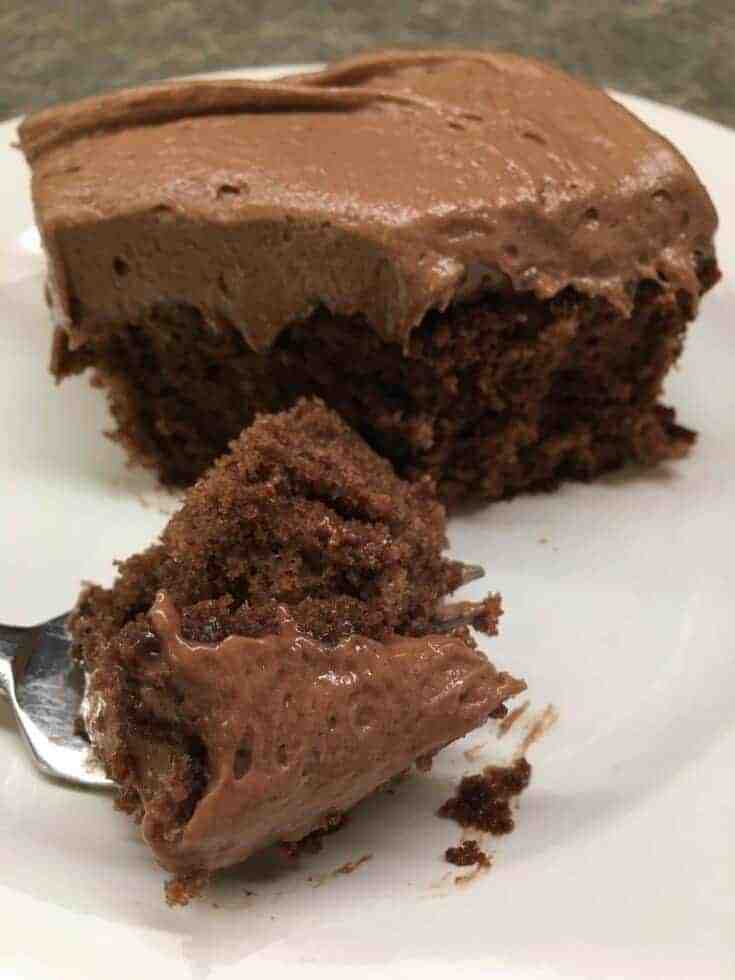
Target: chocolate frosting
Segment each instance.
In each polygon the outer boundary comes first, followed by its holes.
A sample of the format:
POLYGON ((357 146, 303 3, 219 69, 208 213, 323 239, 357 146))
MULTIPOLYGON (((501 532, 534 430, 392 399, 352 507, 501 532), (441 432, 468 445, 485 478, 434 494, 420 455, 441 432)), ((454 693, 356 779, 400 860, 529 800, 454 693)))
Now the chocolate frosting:
MULTIPOLYGON (((178 714, 197 729, 207 751, 209 781, 182 833, 162 835, 147 813, 142 822, 143 833, 162 866, 178 873, 230 866, 275 840, 299 840, 334 814, 345 811, 395 774, 485 722, 504 700, 524 690, 525 684, 497 671, 481 652, 472 648, 458 635, 434 635, 417 638, 396 637, 383 644, 357 635, 328 647, 301 633, 282 608, 278 633, 260 638, 232 636, 215 645, 187 642, 181 635, 179 613, 165 593, 159 593, 148 617, 161 645, 158 668, 162 661, 170 668, 178 714)), ((94 740, 104 731, 104 705, 97 704, 92 713, 91 733, 94 740)), ((141 783, 150 782, 151 773, 140 773, 141 783)), ((91 703, 95 705, 93 677, 91 703)), ((160 690, 152 695, 160 703, 160 690)))
POLYGON ((266 350, 286 324, 303 318, 320 305, 337 314, 360 314, 384 337, 403 344, 428 310, 475 297, 505 281, 547 299, 569 285, 629 312, 633 287, 641 278, 657 278, 668 289, 698 294, 695 253, 711 254, 716 215, 708 195, 684 158, 667 142, 606 95, 550 67, 510 54, 440 51, 379 53, 353 59, 321 72, 268 83, 227 80, 173 82, 99 97, 33 115, 20 126, 21 145, 32 165, 36 215, 50 260, 50 280, 59 318, 80 341, 100 323, 134 320, 160 301, 194 304, 214 328, 225 319, 241 329, 253 349, 266 350))

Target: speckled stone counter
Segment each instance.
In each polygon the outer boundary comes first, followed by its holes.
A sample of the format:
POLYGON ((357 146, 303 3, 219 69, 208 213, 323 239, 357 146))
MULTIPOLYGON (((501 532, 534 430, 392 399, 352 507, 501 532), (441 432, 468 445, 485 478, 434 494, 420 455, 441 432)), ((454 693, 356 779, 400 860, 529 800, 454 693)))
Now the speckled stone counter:
POLYGON ((376 46, 463 46, 508 48, 547 59, 596 82, 679 106, 735 126, 735 0, 413 0, 216 0, 52 0, 0 0, 0 117, 6 117, 56 102, 171 75, 242 66, 327 60, 376 46))

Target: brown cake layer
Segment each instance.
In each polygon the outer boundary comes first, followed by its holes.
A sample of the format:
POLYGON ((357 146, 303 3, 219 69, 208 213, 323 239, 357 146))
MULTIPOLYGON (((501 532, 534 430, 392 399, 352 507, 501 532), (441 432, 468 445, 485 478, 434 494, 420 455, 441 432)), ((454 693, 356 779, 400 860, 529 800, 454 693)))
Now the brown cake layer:
POLYGON ((54 369, 58 377, 91 365, 110 393, 120 439, 171 482, 191 482, 258 410, 288 406, 300 392, 317 392, 336 407, 406 474, 431 472, 447 497, 474 491, 492 498, 566 475, 588 476, 633 457, 653 461, 680 453, 686 439, 656 402, 662 377, 678 353, 685 323, 695 315, 699 294, 717 278, 712 242, 717 220, 711 201, 689 165, 671 145, 602 93, 540 63, 505 54, 473 52, 389 52, 357 58, 312 75, 266 83, 227 81, 169 83, 93 99, 29 117, 20 129, 21 144, 33 168, 34 207, 49 261, 49 288, 57 329, 54 369))
MULTIPOLYGON (((300 402, 291 412, 259 418, 191 491, 155 546, 123 563, 113 588, 88 587, 70 621, 75 650, 89 678, 85 718, 92 741, 109 774, 122 788, 122 805, 141 818, 145 838, 164 867, 186 875, 232 864, 275 840, 296 840, 327 825, 379 785, 504 710, 503 702, 525 686, 493 668, 463 626, 445 635, 440 632, 445 596, 462 582, 462 567, 442 557, 445 518, 427 480, 407 485, 335 415, 318 402, 300 402)), ((495 632, 500 598, 492 596, 469 609, 477 627, 495 632)))
MULTIPOLYGON (((644 282, 635 290, 633 315, 625 318, 603 300, 583 297, 571 290, 547 302, 509 290, 432 315, 412 334, 406 352, 366 328, 359 318, 337 318, 324 311, 286 330, 268 353, 254 353, 234 327, 224 325, 213 335, 193 308, 161 307, 140 323, 102 332, 93 343, 71 352, 61 332, 53 366, 60 378, 91 364, 108 392, 118 427, 117 436, 137 458, 158 470, 167 484, 190 484, 252 418, 254 411, 276 411, 303 394, 317 394, 335 408, 408 479, 430 473, 447 502, 470 495, 495 499, 527 489, 547 488, 560 478, 589 478, 633 460, 649 464, 683 455, 693 438, 658 401, 665 375, 680 353, 694 300, 686 293, 673 294, 659 283, 644 282)), ((714 263, 699 264, 702 290, 718 277, 714 263)))
POLYGON ((390 465, 376 454, 332 412, 316 401, 302 401, 288 413, 260 417, 187 495, 181 508, 170 520, 157 544, 121 563, 114 589, 93 587, 86 592, 74 627, 85 661, 93 664, 99 631, 111 637, 139 612, 147 611, 161 589, 183 613, 186 638, 215 643, 230 633, 257 635, 277 627, 279 607, 285 607, 298 627, 319 639, 334 640, 356 631, 380 639, 395 633, 414 635, 426 632, 435 621, 438 602, 463 584, 462 566, 441 555, 446 543, 444 509, 435 498, 429 479, 409 484, 397 479, 390 465), (84 626, 87 609, 94 619, 92 646, 87 648, 84 626))

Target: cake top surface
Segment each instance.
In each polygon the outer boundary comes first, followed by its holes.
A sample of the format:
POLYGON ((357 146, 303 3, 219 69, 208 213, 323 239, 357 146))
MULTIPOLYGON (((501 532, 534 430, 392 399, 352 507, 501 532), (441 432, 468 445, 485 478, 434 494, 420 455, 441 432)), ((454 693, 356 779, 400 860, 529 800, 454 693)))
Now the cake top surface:
POLYGON ((266 83, 226 80, 165 83, 84 100, 27 118, 19 133, 34 172, 35 209, 62 293, 70 261, 56 237, 63 230, 133 218, 160 244, 174 224, 192 244, 184 259, 188 296, 177 297, 176 271, 163 284, 155 270, 155 246, 129 260, 127 288, 144 298, 166 287, 171 298, 189 299, 193 290, 205 310, 225 314, 241 326, 254 348, 267 348, 287 322, 308 315, 320 303, 335 313, 362 313, 385 337, 402 341, 427 310, 471 296, 506 275, 519 288, 547 297, 570 285, 627 309, 630 305, 630 282, 656 276, 694 292, 694 251, 709 251, 717 220, 709 196, 684 158, 662 138, 606 95, 548 66, 510 54, 480 52, 387 52, 355 58, 319 72, 266 83), (234 285, 220 296, 212 286, 212 256, 221 267, 226 249, 214 245, 237 235, 239 251, 234 285))

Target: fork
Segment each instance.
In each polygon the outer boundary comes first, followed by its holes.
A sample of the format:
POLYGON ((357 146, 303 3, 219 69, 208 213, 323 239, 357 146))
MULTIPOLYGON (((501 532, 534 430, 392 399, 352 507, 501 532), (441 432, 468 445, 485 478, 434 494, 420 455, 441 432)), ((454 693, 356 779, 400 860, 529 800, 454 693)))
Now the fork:
POLYGON ((71 784, 92 788, 110 788, 114 785, 105 775, 88 742, 76 730, 84 683, 82 670, 73 664, 70 655, 71 639, 65 627, 68 614, 63 614, 34 627, 20 627, 0 625, 0 692, 8 698, 20 730, 36 767, 46 775, 71 784))
MULTIPOLYGON (((71 639, 65 625, 68 612, 34 627, 17 627, 0 624, 0 693, 8 698, 22 735, 36 767, 46 775, 64 782, 84 787, 106 789, 115 785, 105 775, 88 742, 77 730, 76 724, 80 711, 84 687, 83 670, 74 664, 70 655, 71 639)), ((471 623, 471 603, 457 603, 457 614, 437 621, 435 629, 445 633, 459 625, 471 623)), ((480 566, 457 563, 461 568, 462 586, 485 575, 480 566)))

